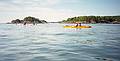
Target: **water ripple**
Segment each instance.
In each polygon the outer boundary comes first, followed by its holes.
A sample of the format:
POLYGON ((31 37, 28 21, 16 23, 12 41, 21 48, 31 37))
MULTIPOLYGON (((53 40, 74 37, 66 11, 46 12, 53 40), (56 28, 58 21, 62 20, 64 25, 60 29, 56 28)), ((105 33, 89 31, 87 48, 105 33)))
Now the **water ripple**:
POLYGON ((120 29, 118 29, 119 27, 119 25, 109 25, 111 26, 105 25, 91 25, 94 27, 90 29, 65 29, 63 28, 63 24, 41 24, 33 26, 34 25, 29 25, 25 26, 21 25, 15 25, 11 24, 11 25, 2 24, 0 27, 0 61, 120 61, 120 57, 119 53, 120 49, 120 35, 119 33, 120 29))

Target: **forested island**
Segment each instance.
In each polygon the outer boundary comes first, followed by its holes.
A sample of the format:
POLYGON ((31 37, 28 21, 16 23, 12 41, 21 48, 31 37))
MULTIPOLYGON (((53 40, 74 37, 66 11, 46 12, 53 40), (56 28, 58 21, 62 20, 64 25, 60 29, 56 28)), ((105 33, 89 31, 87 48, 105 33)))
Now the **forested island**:
MULTIPOLYGON (((73 23, 80 22, 86 24, 95 24, 100 23, 113 24, 120 24, 120 16, 80 16, 76 17, 68 18, 69 19, 65 20, 59 22, 55 22, 56 23, 73 23)), ((28 16, 29 17, 25 17, 23 20, 17 19, 13 20, 7 24, 25 24, 23 23, 30 24, 36 24, 43 23, 47 23, 47 21, 43 20, 39 20, 39 19, 34 17, 28 16)), ((55 23, 53 22, 51 22, 51 23, 55 23)))
POLYGON ((67 20, 63 20, 62 23, 74 23, 79 22, 87 24, 92 23, 93 24, 100 23, 113 24, 120 24, 120 16, 80 16, 76 17, 68 18, 67 20))
POLYGON ((25 17, 23 20, 17 19, 13 20, 9 23, 7 24, 36 24, 43 23, 47 23, 47 21, 43 20, 39 20, 39 19, 34 17, 28 16, 29 17, 25 17))

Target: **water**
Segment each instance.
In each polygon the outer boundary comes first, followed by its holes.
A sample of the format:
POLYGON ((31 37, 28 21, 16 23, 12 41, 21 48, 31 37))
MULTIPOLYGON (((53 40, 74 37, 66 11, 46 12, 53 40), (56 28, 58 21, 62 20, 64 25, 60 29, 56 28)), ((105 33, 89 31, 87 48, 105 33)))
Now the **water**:
POLYGON ((120 25, 118 24, 89 24, 94 28, 88 29, 66 29, 62 27, 66 24, 41 24, 33 26, 34 25, 28 25, 24 26, 20 24, 19 25, 11 24, 0 24, 0 61, 120 61, 120 25))

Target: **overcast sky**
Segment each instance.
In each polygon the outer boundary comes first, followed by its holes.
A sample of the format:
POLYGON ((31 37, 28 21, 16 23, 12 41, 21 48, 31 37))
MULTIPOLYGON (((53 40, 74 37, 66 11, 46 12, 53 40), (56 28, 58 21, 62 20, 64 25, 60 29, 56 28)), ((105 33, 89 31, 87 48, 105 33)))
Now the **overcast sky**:
POLYGON ((18 19, 16 18, 22 19, 27 16, 31 16, 41 19, 43 19, 50 22, 51 21, 60 21, 69 17, 79 16, 84 15, 120 15, 120 0, 0 0, 0 22, 9 22, 14 19, 18 19))

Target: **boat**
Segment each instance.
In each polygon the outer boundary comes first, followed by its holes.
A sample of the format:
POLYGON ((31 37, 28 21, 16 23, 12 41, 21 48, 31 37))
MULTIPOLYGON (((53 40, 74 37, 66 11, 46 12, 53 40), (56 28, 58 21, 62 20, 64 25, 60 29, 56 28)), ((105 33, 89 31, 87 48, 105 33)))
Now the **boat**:
POLYGON ((93 28, 90 26, 70 26, 66 25, 68 26, 64 26, 64 28, 93 28))

